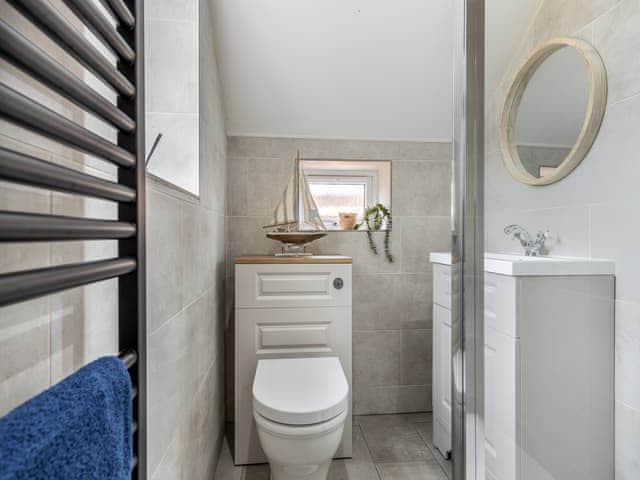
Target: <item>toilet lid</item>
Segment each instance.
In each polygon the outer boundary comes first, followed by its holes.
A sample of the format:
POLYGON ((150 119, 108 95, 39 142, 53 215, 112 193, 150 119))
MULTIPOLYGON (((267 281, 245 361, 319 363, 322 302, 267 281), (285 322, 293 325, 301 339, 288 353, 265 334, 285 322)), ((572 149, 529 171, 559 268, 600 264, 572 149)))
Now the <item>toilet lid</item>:
POLYGON ((338 415, 347 409, 349 388, 340 361, 338 357, 319 357, 315 358, 259 359, 253 385, 253 401, 255 411, 269 420, 280 423, 294 425, 307 425, 326 421, 338 415))

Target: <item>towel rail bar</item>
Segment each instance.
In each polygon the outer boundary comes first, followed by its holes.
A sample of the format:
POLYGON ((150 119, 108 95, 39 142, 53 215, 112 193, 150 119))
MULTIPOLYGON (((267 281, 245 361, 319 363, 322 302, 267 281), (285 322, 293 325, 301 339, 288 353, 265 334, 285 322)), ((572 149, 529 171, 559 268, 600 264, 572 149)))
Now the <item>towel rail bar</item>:
POLYGON ((136 92, 136 88, 131 81, 114 67, 105 56, 80 33, 75 28, 48 0, 8 0, 11 4, 26 16, 76 59, 99 77, 103 79, 119 92, 132 98, 136 92))
POLYGON ((6 59, 33 76, 46 85, 75 103, 81 107, 88 109, 116 127, 131 132, 135 127, 135 122, 112 103, 88 86, 81 80, 6 23, 0 19, 0 52, 6 59))
POLYGON ((108 141, 96 134, 22 94, 0 82, 0 113, 11 121, 19 125, 30 129, 60 142, 110 161, 120 166, 131 167, 135 165, 135 156, 124 149, 108 141))
POLYGON ((135 53, 132 49, 109 22, 107 18, 96 8, 94 4, 85 0, 63 0, 66 5, 80 18, 84 21, 85 25, 99 38, 109 47, 127 62, 131 63, 135 61, 135 53))
POLYGON ((104 220, 53 215, 0 211, 0 242, 53 241, 78 240, 103 240, 127 238, 136 235, 136 224, 111 220, 104 220))
POLYGON ((80 286, 128 274, 136 269, 136 261, 131 258, 120 258, 80 263, 19 272, 14 272, 0 275, 0 306, 7 305, 80 286))
POLYGON ((127 368, 131 368, 137 361, 137 352, 134 350, 128 350, 121 352, 118 356, 118 358, 124 363, 127 368))
POLYGON ((117 16, 127 27, 132 28, 135 26, 135 19, 131 12, 122 0, 102 0, 102 3, 110 6, 117 16))
POLYGON ((14 151, 0 147, 0 179, 35 187, 46 188, 54 190, 90 196, 118 202, 134 202, 136 198, 136 191, 131 188, 87 174, 14 151))
MULTIPOLYGON (((19 86, 0 85, 0 117, 61 144, 117 165, 117 181, 108 181, 15 150, 0 147, 0 179, 33 187, 100 198, 118 203, 117 220, 108 220, 35 214, 27 212, 0 212, 0 243, 110 238, 118 241, 118 253, 116 258, 0 274, 0 307, 108 279, 118 278, 118 345, 131 379, 133 445, 132 480, 147 479, 147 365, 145 223, 145 196, 144 0, 100 0, 105 9, 83 0, 62 0, 69 8, 62 13, 48 0, 7 0, 10 4, 47 37, 119 95, 115 104, 73 73, 71 68, 31 41, 31 26, 23 33, 21 21, 14 26, 0 20, 0 55, 39 83, 36 87, 62 95, 79 107, 80 111, 94 114, 117 129, 117 142, 112 142, 40 103, 19 86), (116 57, 103 52, 86 31, 91 31, 116 57), (77 27, 76 20, 87 28, 77 27)), ((16 144, 22 142, 19 129, 16 144)))

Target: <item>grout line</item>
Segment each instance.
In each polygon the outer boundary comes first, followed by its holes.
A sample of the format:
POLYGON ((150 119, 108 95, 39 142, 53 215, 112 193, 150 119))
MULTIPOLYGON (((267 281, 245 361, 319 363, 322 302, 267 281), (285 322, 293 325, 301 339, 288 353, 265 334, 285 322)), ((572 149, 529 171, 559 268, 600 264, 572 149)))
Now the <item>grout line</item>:
POLYGON ((616 100, 612 102, 607 106, 612 107, 613 107, 629 101, 631 101, 635 99, 640 96, 640 92, 636 92, 630 95, 616 100))
POLYGON ((354 425, 354 427, 360 429, 360 433, 364 444, 366 449, 369 454, 369 457, 376 471, 379 480, 383 479, 382 478, 377 464, 374 459, 368 442, 363 429, 360 423, 356 424, 358 425, 354 425))

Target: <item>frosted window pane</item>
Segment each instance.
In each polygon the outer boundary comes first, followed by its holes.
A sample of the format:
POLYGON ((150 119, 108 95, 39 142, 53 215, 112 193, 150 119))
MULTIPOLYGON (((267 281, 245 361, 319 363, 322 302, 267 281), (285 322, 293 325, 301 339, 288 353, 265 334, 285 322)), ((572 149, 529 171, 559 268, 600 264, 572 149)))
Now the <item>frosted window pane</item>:
POLYGON ((366 186, 363 184, 342 184, 310 183, 310 189, 319 210, 320 215, 326 225, 337 225, 340 212, 358 212, 358 221, 360 221, 364 212, 366 201, 366 186))

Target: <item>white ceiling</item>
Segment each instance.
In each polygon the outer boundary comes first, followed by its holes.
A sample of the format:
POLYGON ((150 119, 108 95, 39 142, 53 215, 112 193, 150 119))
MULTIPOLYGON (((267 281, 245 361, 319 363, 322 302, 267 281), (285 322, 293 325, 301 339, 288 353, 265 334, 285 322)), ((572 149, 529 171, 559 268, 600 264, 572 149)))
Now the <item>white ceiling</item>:
POLYGON ((452 0, 213 0, 215 8, 217 48, 225 98, 228 135, 244 135, 395 140, 450 140, 452 135, 452 68, 452 0))

